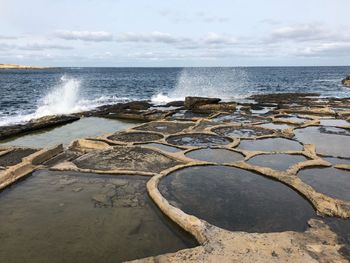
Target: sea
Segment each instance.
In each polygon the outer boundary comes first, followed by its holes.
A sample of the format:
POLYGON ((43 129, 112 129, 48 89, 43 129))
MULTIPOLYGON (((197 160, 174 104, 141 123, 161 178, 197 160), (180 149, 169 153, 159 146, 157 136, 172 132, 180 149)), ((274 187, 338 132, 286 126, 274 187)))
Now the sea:
POLYGON ((66 114, 93 109, 102 105, 139 100, 150 100, 156 104, 164 104, 171 101, 182 100, 187 96, 219 97, 225 100, 243 100, 254 94, 301 92, 319 93, 321 97, 350 97, 350 89, 342 86, 341 81, 344 77, 350 74, 350 67, 266 67, 182 68, 72 68, 50 68, 42 70, 18 70, 14 69, 0 70, 0 127, 20 123, 24 123, 34 118, 57 114, 66 114))

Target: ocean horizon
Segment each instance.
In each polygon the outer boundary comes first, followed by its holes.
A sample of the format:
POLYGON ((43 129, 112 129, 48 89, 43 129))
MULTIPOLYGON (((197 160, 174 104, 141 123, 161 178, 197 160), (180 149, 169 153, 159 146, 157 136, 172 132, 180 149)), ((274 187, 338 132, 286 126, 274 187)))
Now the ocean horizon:
POLYGON ((37 70, 9 69, 0 71, 0 126, 26 122, 32 119, 50 115, 74 113, 93 109, 103 105, 139 100, 149 100, 156 104, 163 104, 171 101, 182 100, 187 96, 219 97, 224 100, 243 100, 254 94, 283 93, 318 93, 322 97, 349 97, 350 91, 341 84, 341 80, 350 73, 350 66, 321 66, 317 67, 303 66, 291 66, 279 67, 263 66, 261 67, 57 67, 37 70))

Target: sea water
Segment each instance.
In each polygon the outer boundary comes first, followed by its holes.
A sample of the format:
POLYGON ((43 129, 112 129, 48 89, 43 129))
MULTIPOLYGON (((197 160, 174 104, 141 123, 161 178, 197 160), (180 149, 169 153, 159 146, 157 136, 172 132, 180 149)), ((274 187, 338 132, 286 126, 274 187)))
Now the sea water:
POLYGON ((350 67, 238 67, 236 68, 55 68, 40 70, 0 70, 0 127, 11 124, 25 122, 31 119, 56 114, 65 114, 88 110, 99 106, 113 103, 147 99, 159 104, 182 99, 186 96, 201 96, 220 97, 227 100, 239 100, 254 94, 289 92, 315 92, 325 96, 350 97, 350 90, 341 85, 341 79, 350 73, 350 67))

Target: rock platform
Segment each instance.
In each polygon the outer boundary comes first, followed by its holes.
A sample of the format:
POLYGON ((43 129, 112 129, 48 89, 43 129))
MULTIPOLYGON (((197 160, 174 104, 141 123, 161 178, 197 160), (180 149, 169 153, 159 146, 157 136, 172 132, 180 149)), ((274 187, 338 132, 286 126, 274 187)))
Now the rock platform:
MULTIPOLYGON (((216 99, 190 99, 183 105, 178 103, 174 106, 158 107, 145 102, 107 107, 83 115, 136 119, 149 121, 123 131, 92 138, 86 138, 75 141, 65 150, 60 146, 47 150, 27 151, 28 155, 23 157, 20 149, 4 148, 0 149, 0 188, 4 188, 23 176, 39 169, 49 169, 57 171, 72 171, 88 173, 149 176, 147 191, 153 201, 162 212, 183 229, 192 235, 198 241, 199 246, 170 253, 133 261, 134 262, 349 262, 350 240, 349 235, 329 225, 329 220, 343 220, 345 225, 350 225, 350 201, 332 197, 321 192, 304 181, 298 176, 298 172, 307 169, 329 167, 339 170, 350 177, 350 166, 348 158, 341 156, 350 141, 350 99, 320 98, 315 94, 275 94, 254 96, 245 102, 221 102, 216 99), (313 207, 317 216, 309 220, 307 230, 300 232, 294 231, 255 233, 226 230, 185 212, 165 198, 159 188, 162 179, 184 168, 193 167, 220 166, 218 165, 243 169, 284 184, 307 200, 313 207), (344 142, 332 156, 324 155, 317 145, 296 140, 295 132, 313 126, 322 134, 332 134, 332 139, 344 142), (222 150, 238 154, 241 158, 220 162, 220 158, 193 159, 191 153, 208 148, 222 150), (284 165, 282 169, 278 169, 273 165, 253 162, 258 156, 274 159, 298 156, 303 158, 294 158, 290 165, 284 165), (322 125, 323 120, 332 120, 332 126, 322 125), (265 124, 275 124, 277 128, 266 128, 265 124), (13 152, 15 157, 1 160, 13 152), (329 158, 334 158, 338 162, 332 163, 329 158)), ((326 143, 332 145, 331 139, 326 143)))

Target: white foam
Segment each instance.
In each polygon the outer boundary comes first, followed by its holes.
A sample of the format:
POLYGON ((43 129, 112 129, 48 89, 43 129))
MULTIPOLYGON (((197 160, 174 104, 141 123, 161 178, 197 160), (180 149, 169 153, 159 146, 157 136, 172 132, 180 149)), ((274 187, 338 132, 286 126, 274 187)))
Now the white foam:
POLYGON ((246 71, 242 69, 223 69, 217 68, 216 70, 203 68, 200 69, 184 68, 178 78, 175 88, 166 94, 161 92, 151 97, 152 102, 158 104, 167 103, 171 101, 183 100, 188 96, 213 97, 217 97, 224 100, 241 99, 248 97, 252 94, 246 92, 247 81, 246 71))
POLYGON ((4 126, 27 122, 33 119, 51 115, 70 114, 89 110, 105 105, 128 101, 130 100, 129 98, 112 96, 101 96, 97 98, 89 99, 82 97, 81 93, 81 89, 83 81, 72 77, 62 76, 59 83, 50 90, 44 97, 40 99, 36 109, 34 113, 19 112, 16 116, 4 116, 0 117, 0 126, 4 126))

